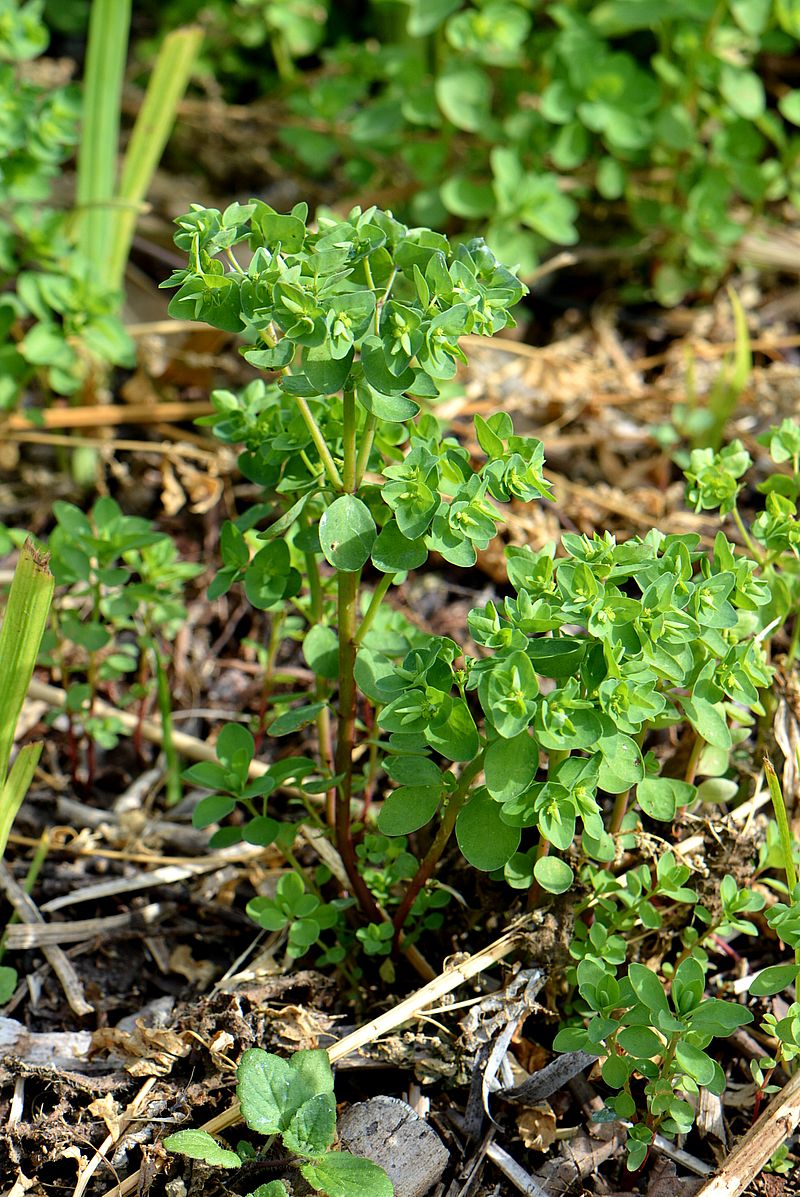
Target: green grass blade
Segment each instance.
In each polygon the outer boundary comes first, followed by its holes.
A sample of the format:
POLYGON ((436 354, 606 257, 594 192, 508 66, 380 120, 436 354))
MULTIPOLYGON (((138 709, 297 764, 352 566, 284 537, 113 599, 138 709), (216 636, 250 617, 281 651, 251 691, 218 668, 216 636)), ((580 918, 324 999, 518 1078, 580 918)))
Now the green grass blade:
POLYGON ((746 314, 737 293, 730 287, 728 292, 734 318, 735 336, 735 345, 733 353, 727 356, 716 377, 709 396, 708 406, 713 419, 712 427, 707 443, 717 451, 722 444, 726 424, 733 415, 749 382, 752 370, 752 352, 746 314))
POLYGON ((151 74, 144 99, 133 129, 123 165, 118 195, 119 204, 113 213, 113 234, 110 247, 109 280, 113 288, 121 287, 139 210, 147 192, 173 127, 178 106, 185 92, 203 37, 202 30, 194 26, 171 32, 164 40, 151 74))
POLYGON ((48 565, 48 557, 40 554, 30 541, 26 541, 16 568, 0 633, 0 788, 5 784, 17 722, 30 683, 47 620, 54 587, 54 580, 48 565))
POLYGON ((26 744, 18 753, 5 784, 0 791, 0 860, 3 857, 13 822, 26 795, 40 758, 43 747, 42 743, 26 744))
POLYGON ((784 858, 783 864, 790 898, 797 884, 797 879, 793 856, 793 843, 788 821, 786 809, 781 786, 775 770, 769 758, 765 756, 764 761, 764 767, 774 813, 779 832, 784 858))
POLYGON ((92 0, 85 70, 81 142, 78 156, 76 190, 76 224, 78 245, 90 265, 95 283, 110 284, 109 255, 115 214, 112 210, 117 173, 121 98, 127 54, 132 0, 92 0))

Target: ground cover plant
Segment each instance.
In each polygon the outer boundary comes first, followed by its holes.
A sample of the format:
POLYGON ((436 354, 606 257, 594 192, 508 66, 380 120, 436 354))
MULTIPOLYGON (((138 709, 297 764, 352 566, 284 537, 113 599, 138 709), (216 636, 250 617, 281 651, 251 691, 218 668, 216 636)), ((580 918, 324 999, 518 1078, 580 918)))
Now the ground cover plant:
POLYGON ((743 233, 785 201, 796 211, 800 105, 790 66, 800 35, 795 7, 769 0, 687 3, 683 0, 545 4, 532 0, 373 3, 366 12, 339 6, 257 1, 209 9, 209 50, 226 80, 250 95, 255 86, 289 110, 277 125, 275 160, 304 177, 338 175, 350 193, 378 195, 409 220, 436 228, 484 233, 497 256, 530 274, 554 246, 590 246, 620 260, 620 275, 628 275, 630 259, 641 268, 633 275, 637 290, 669 305, 721 278, 743 233), (276 74, 256 76, 247 46, 271 44, 276 74), (308 56, 325 43, 321 58, 308 56))
MULTIPOLYGON (((404 227, 385 211, 354 209, 345 221, 323 216, 311 229, 304 205, 284 216, 255 200, 220 211, 197 208, 180 220, 176 243, 188 253, 188 267, 173 274, 171 312, 245 335, 244 358, 270 375, 236 393, 215 391, 209 425, 223 442, 244 445, 239 467, 263 497, 221 531, 222 568, 208 593, 213 597, 241 584, 252 606, 272 613, 273 635, 291 609, 306 662, 317 678, 312 692, 274 693, 268 736, 285 737, 315 726, 317 756, 282 757, 256 782, 248 778, 255 743, 246 728, 229 724, 220 735, 217 764, 192 766, 187 778, 214 792, 195 809, 197 827, 236 815, 211 843, 279 843, 293 867, 274 895, 252 899, 247 913, 266 930, 285 930, 293 958, 319 944, 322 962, 343 962, 354 937, 345 920, 347 903, 324 901, 317 884, 285 849, 296 829, 275 817, 270 797, 289 779, 311 822, 329 824, 363 920, 354 935, 369 955, 386 956, 417 941, 437 887, 436 868, 454 838, 467 864, 527 893, 529 906, 571 889, 578 875, 594 896, 579 907, 570 1007, 590 1023, 563 1030, 555 1046, 604 1054, 603 1079, 622 1093, 608 1102, 608 1116, 630 1119, 629 1168, 640 1167, 655 1133, 685 1134, 695 1115, 688 1097, 702 1085, 720 1093, 725 1077, 707 1047, 753 1018, 750 1010, 705 994, 709 944, 732 932, 749 933, 764 898, 725 878, 711 910, 689 884, 690 870, 669 853, 618 881, 612 867, 646 825, 670 824, 702 802, 732 799, 731 756, 765 714, 761 694, 771 681, 768 646, 797 608, 789 593, 795 558, 789 533, 759 516, 753 534, 772 545, 764 554, 741 524, 749 556, 718 533, 710 556, 695 536, 653 532, 618 543, 611 536, 563 535, 559 550, 508 549, 510 594, 469 614, 470 644, 423 633, 385 603, 391 588, 434 553, 456 569, 468 569, 497 533, 507 503, 547 497, 540 442, 517 436, 506 414, 475 419, 475 437, 486 459, 479 467, 436 418, 436 397, 463 358, 458 336, 503 328, 524 289, 480 241, 452 247, 439 233, 404 227), (660 978, 633 959, 622 931, 662 929, 666 902, 676 956, 660 978), (400 843, 396 870, 377 885, 365 862, 386 847, 368 838, 357 852, 360 820, 380 793, 377 832, 400 843), (417 861, 406 840, 426 828, 427 851, 417 861), (633 1096, 632 1082, 644 1086, 644 1104, 633 1096), (324 933, 335 929, 333 954, 324 933)), ((750 459, 737 445, 693 452, 687 476, 691 501, 738 515, 732 499, 750 459)), ((795 459, 797 426, 787 421, 769 441, 776 466, 795 459)), ((781 471, 764 484, 770 509, 787 504, 796 483, 781 471)))

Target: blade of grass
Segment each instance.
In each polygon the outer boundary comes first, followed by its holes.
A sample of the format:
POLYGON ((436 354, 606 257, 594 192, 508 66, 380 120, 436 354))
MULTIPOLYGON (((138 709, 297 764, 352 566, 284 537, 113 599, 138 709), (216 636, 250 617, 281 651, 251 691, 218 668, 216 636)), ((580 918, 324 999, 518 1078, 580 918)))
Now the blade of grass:
POLYGON ((114 216, 110 207, 114 199, 120 124, 120 106, 127 52, 131 13, 131 0, 93 0, 90 15, 84 82, 81 143, 78 154, 76 189, 76 228, 78 245, 89 264, 95 281, 101 284, 109 281, 109 256, 114 216))
POLYGON ((54 587, 54 580, 48 565, 48 557, 39 553, 29 539, 24 545, 14 574, 0 636, 0 787, 5 787, 12 746, 19 716, 33 673, 42 637, 45 629, 54 587))
POLYGON ((44 745, 40 743, 29 744, 21 748, 15 759, 5 784, 0 792, 0 860, 3 856, 13 822, 22 803, 32 780, 44 745))
POLYGON ((713 422, 707 442, 714 450, 718 450, 722 443, 726 424, 734 413, 742 395, 748 384, 752 370, 752 350, 746 315, 738 295, 729 287, 728 293, 734 318, 735 334, 735 347, 733 353, 726 357, 714 381, 708 400, 708 408, 713 418, 713 422))
MULTIPOLYGON (((765 774, 769 790, 780 838, 783 854, 783 862, 790 902, 792 900, 797 884, 797 877, 793 857, 793 843, 788 821, 786 809, 781 786, 774 768, 769 758, 765 755, 764 760, 765 774)), ((796 960, 800 964, 800 948, 795 951, 796 960)))
POLYGON ((196 27, 187 27, 170 33, 163 42, 150 77, 143 102, 137 117, 123 163, 116 205, 112 211, 113 231, 109 248, 108 281, 113 289, 121 287, 139 210, 145 198, 175 121, 178 106, 185 92, 203 37, 202 30, 196 27))

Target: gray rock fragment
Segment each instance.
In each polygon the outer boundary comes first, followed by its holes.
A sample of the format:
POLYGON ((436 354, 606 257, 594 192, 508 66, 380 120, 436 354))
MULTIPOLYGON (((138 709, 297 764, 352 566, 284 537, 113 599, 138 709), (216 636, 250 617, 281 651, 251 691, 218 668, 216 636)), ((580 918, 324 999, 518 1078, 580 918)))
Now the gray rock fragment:
POLYGON ((356 1155, 365 1157, 384 1168, 393 1183, 396 1197, 424 1197, 441 1178, 449 1160, 449 1153, 436 1131, 405 1102, 394 1097, 376 1097, 350 1107, 337 1123, 342 1147, 356 1155))

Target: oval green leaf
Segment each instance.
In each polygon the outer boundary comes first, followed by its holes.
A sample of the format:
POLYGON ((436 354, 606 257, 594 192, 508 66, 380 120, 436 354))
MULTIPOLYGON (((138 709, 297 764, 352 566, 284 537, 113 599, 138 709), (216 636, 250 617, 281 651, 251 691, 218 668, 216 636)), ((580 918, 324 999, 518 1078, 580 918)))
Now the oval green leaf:
POLYGON ((326 560, 336 569, 345 572, 357 572, 369 558, 377 536, 377 529, 370 511, 363 502, 350 494, 338 497, 322 515, 319 526, 320 544, 326 560))

